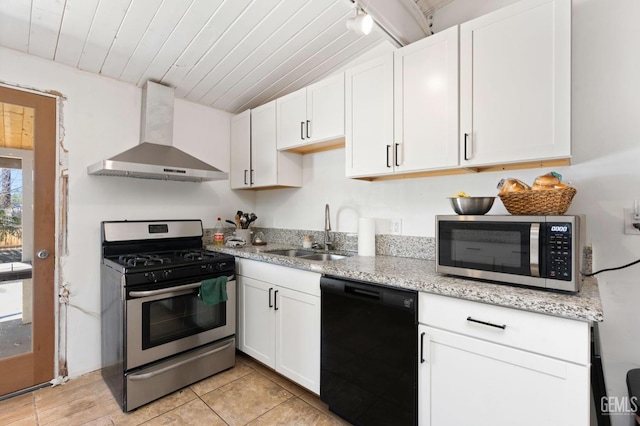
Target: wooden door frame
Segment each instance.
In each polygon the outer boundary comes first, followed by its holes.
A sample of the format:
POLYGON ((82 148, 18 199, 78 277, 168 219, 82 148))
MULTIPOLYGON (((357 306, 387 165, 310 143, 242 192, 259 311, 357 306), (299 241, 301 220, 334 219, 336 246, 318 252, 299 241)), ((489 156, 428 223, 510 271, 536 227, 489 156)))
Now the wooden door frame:
POLYGON ((0 85, 0 101, 35 109, 34 132, 34 177, 33 181, 34 217, 34 231, 37 225, 39 232, 34 232, 33 251, 45 249, 50 253, 48 259, 38 259, 34 252, 33 260, 34 264, 32 280, 34 284, 33 305, 32 352, 0 360, 12 374, 4 374, 0 383, 0 396, 52 380, 55 375, 55 267, 56 251, 55 240, 56 218, 56 204, 57 124, 57 98, 11 88, 0 85))

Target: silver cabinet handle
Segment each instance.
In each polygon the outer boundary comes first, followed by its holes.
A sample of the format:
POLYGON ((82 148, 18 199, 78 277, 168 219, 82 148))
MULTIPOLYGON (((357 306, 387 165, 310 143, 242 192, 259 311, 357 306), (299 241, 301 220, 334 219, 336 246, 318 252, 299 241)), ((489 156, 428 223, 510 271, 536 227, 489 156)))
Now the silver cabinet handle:
POLYGON ((391 145, 386 145, 386 165, 389 169, 390 168, 392 167, 390 163, 390 153, 391 145))
POLYGON ((40 249, 42 250, 37 251, 36 256, 40 259, 44 259, 48 258, 50 254, 48 250, 44 249, 40 249))
POLYGON ((306 120, 306 138, 310 138, 310 120, 306 120))
POLYGON ((395 166, 399 167, 400 165, 398 162, 399 154, 398 149, 400 144, 399 143, 395 143, 394 156, 394 162, 395 166))
POLYGON ((300 134, 301 140, 304 140, 304 122, 300 122, 301 126, 300 127, 300 134))

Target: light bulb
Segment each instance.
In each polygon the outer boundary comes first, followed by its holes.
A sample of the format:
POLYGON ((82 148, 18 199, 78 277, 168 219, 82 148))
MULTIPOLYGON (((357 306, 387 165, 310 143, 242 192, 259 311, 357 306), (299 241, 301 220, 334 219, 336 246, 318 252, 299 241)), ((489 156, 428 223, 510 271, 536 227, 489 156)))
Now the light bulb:
POLYGON ((352 31, 359 35, 368 35, 371 31, 373 27, 373 20, 371 16, 365 13, 363 14, 359 14, 355 17, 347 20, 347 29, 352 31))

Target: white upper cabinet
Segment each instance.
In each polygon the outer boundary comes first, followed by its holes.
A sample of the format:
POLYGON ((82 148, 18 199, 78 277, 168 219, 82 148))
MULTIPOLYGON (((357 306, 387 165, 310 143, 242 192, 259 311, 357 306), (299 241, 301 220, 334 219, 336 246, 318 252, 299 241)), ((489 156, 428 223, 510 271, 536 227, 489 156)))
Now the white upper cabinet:
POLYGON ((231 118, 231 135, 230 158, 230 185, 232 189, 249 188, 249 174, 251 167, 251 111, 247 110, 231 118))
POLYGON ((421 40, 396 51, 394 58, 394 98, 395 102, 394 139, 394 172, 410 172, 431 169, 454 167, 458 164, 458 28, 456 26, 421 40))
POLYGON ((568 158, 571 154, 570 132, 571 26, 571 0, 524 0, 460 25, 460 163, 464 166, 502 164, 554 158, 568 158))
POLYGON ((300 187, 302 183, 302 159, 299 154, 279 152, 276 145, 276 102, 272 101, 252 110, 244 112, 231 119, 231 173, 230 183, 232 189, 254 189, 279 187, 300 187))
POLYGON ((305 143, 306 133, 305 134, 307 117, 306 108, 306 87, 297 91, 284 96, 276 100, 277 108, 277 149, 285 149, 305 143))
POLYGON ((251 163, 250 184, 257 186, 269 186, 277 184, 278 153, 276 147, 276 106, 274 101, 268 103, 251 110, 251 163))
POLYGON ((346 71, 346 173, 348 177, 370 177, 410 173, 456 167, 458 163, 458 27, 454 27, 431 36, 396 51, 346 71))
POLYGON ((307 143, 311 143, 339 138, 343 138, 345 129, 345 96, 344 73, 340 73, 334 76, 313 84, 307 87, 307 115, 309 121, 306 126, 306 131, 307 143))
POLYGON ((357 177, 377 175, 389 173, 393 170, 392 155, 394 130, 393 123, 393 54, 389 53, 380 57, 349 69, 345 72, 346 120, 345 145, 346 173, 347 177, 357 177))
POLYGON ((345 93, 344 72, 336 75, 277 99, 277 147, 281 150, 307 146, 312 144, 328 142, 343 138, 345 129, 344 121, 344 105, 345 93))

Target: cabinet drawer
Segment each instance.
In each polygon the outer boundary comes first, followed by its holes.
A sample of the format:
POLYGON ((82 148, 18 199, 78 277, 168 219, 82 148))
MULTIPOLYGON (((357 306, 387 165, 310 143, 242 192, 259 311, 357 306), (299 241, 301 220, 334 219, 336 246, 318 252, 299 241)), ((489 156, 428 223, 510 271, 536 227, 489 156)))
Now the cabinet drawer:
POLYGON ((487 304, 426 293, 419 293, 419 322, 437 328, 532 352, 550 356, 585 365, 589 363, 589 323, 487 304))
POLYGON ((243 276, 266 282, 278 284, 276 285, 320 297, 320 274, 308 271, 246 259, 236 258, 236 266, 237 274, 243 276))

